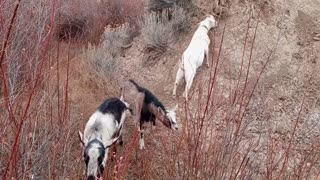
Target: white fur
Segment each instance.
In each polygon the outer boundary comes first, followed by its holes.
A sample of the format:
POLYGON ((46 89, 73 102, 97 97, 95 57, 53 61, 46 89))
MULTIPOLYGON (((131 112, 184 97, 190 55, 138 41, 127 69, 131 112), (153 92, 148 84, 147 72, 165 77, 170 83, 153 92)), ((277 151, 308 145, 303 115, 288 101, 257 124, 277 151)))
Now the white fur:
POLYGON ((140 138, 139 142, 140 148, 141 150, 145 148, 144 138, 140 138))
POLYGON ((142 129, 140 132, 140 137, 139 142, 140 148, 141 150, 145 148, 144 138, 144 134, 142 129))
POLYGON ((184 94, 183 94, 187 101, 188 96, 188 92, 190 89, 197 70, 202 64, 204 59, 204 56, 206 56, 206 63, 208 68, 209 66, 209 49, 210 39, 208 35, 208 31, 212 28, 216 27, 217 23, 212 15, 208 15, 205 20, 201 21, 199 26, 194 34, 190 43, 186 50, 184 52, 182 56, 182 60, 180 63, 179 68, 176 75, 176 78, 173 90, 173 97, 177 96, 176 95, 176 90, 179 83, 182 79, 184 76, 186 84, 186 85, 184 94))
POLYGON ((122 114, 120 123, 117 122, 112 114, 103 114, 99 111, 95 111, 97 112, 93 113, 86 125, 85 127, 84 134, 84 138, 88 140, 89 141, 100 137, 96 137, 96 132, 100 134, 101 135, 101 139, 103 143, 110 142, 112 139, 113 134, 117 132, 123 123, 125 118, 125 112, 122 114))
MULTIPOLYGON (((92 114, 87 123, 85 127, 84 133, 83 136, 79 130, 79 135, 81 140, 84 144, 84 146, 87 146, 89 142, 95 139, 98 139, 104 146, 105 150, 105 154, 104 158, 102 162, 103 166, 105 167, 107 161, 108 147, 118 140, 119 137, 113 138, 112 138, 114 134, 118 132, 120 128, 123 124, 126 117, 126 111, 123 112, 121 116, 120 123, 117 122, 112 114, 103 114, 98 110, 92 114)), ((90 157, 87 170, 87 176, 92 175, 97 176, 97 172, 98 168, 97 163, 97 159, 99 155, 97 150, 99 147, 94 144, 93 148, 90 149, 88 153, 90 157)), ((123 126, 120 132, 119 131, 119 136, 122 136, 123 126)), ((128 103, 124 104, 128 105, 128 103)))
POLYGON ((169 119, 171 123, 171 129, 176 130, 178 130, 178 127, 176 117, 176 111, 178 107, 178 103, 172 110, 168 110, 166 111, 166 115, 169 119))

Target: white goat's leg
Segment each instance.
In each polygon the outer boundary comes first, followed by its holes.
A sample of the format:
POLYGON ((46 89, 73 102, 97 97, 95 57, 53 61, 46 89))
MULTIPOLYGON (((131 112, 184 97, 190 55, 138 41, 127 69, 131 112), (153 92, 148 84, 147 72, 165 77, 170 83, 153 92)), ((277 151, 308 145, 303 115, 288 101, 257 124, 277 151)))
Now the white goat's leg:
POLYGON ((195 76, 193 73, 191 76, 190 74, 190 79, 189 77, 187 81, 186 79, 186 85, 185 89, 184 96, 187 102, 188 98, 188 93, 192 85, 193 81, 193 80, 195 76))
POLYGON ((175 83, 174 82, 173 94, 172 95, 174 99, 176 97, 176 93, 177 87, 180 82, 182 79, 184 75, 183 69, 180 67, 179 67, 178 71, 177 71, 175 83))
POLYGON ((206 65, 208 69, 210 67, 209 64, 209 50, 207 47, 205 50, 206 61, 206 65))
POLYGON ((139 145, 140 143, 140 148, 141 150, 145 148, 144 139, 144 134, 142 130, 141 130, 140 134, 139 145))

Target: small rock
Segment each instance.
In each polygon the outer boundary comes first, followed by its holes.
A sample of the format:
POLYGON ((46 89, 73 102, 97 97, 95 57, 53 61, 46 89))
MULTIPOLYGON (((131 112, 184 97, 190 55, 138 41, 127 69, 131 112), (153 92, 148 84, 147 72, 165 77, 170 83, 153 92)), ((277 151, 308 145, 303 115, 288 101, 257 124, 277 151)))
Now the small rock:
POLYGON ((316 41, 320 41, 320 33, 313 33, 313 40, 316 41))
POLYGON ((293 58, 301 60, 302 58, 301 54, 299 53, 295 53, 291 56, 293 56, 293 58))
MULTIPOLYGON (((320 41, 320 36, 314 36, 313 39, 315 41, 320 41)), ((319 35, 320 35, 320 34, 319 33, 319 35)))

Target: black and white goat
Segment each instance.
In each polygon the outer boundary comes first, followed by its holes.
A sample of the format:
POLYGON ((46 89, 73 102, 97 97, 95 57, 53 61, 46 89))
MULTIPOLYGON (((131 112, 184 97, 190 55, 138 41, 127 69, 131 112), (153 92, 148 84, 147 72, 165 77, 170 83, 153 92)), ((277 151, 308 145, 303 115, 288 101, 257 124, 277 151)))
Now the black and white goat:
POLYGON ((144 149, 144 136, 142 126, 145 122, 151 122, 154 124, 156 119, 160 120, 166 127, 174 130, 178 130, 178 127, 176 119, 176 114, 175 112, 178 106, 177 104, 172 110, 167 110, 162 103, 158 100, 156 96, 154 95, 147 89, 138 85, 135 81, 130 79, 129 81, 126 81, 122 90, 122 95, 127 103, 134 105, 134 107, 130 107, 133 109, 133 113, 136 117, 137 124, 140 131, 140 149, 144 149))
POLYGON ((108 148, 114 144, 118 139, 122 144, 122 138, 123 124, 125 120, 126 116, 126 112, 129 108, 129 105, 121 99, 115 98, 110 98, 105 100, 91 116, 85 127, 83 135, 79 130, 79 136, 80 140, 83 145, 84 149, 84 153, 83 154, 86 165, 86 173, 88 180, 100 178, 102 177, 103 171, 107 162, 108 154, 108 148))
POLYGON ((217 23, 212 15, 208 15, 204 20, 200 22, 200 24, 198 28, 194 34, 191 41, 189 45, 182 55, 182 59, 179 64, 179 68, 177 72, 173 90, 173 97, 176 98, 176 93, 177 87, 179 83, 182 79, 184 77, 186 84, 185 91, 183 95, 187 101, 188 96, 188 92, 190 89, 198 68, 202 65, 205 55, 206 57, 206 64, 209 68, 209 49, 210 39, 208 35, 209 30, 217 26, 217 23))

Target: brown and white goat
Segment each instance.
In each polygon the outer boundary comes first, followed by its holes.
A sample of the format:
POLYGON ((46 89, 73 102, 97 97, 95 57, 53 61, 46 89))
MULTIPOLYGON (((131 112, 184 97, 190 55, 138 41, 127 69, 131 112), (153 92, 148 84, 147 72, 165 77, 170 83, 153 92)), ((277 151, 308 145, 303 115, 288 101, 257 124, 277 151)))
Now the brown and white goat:
POLYGON ((175 130, 179 129, 178 128, 176 120, 176 114, 177 104, 173 109, 167 110, 155 95, 154 95, 147 89, 138 85, 134 80, 130 79, 130 80, 125 82, 122 91, 122 96, 124 100, 135 107, 130 107, 133 111, 138 128, 140 132, 140 149, 144 149, 144 136, 142 126, 145 122, 151 122, 155 123, 156 119, 160 120, 166 127, 175 130))

